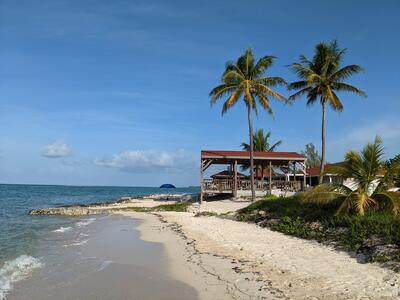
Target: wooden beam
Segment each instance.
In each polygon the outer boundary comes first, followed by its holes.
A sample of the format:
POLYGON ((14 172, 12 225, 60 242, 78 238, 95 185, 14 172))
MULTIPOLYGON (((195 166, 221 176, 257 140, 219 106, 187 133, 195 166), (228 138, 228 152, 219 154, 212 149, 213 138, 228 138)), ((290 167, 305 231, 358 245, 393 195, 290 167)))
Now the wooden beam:
POLYGON ((296 179, 296 162, 293 162, 293 180, 295 183, 296 179))
POLYGON ((205 160, 203 161, 202 159, 201 167, 203 172, 212 164, 213 160, 214 159, 208 159, 210 160, 205 160))
POLYGON ((203 200, 203 183, 204 179, 203 172, 203 160, 201 159, 200 176, 200 196, 199 203, 202 204, 203 200))
POLYGON ((237 160, 235 160, 234 163, 234 187, 233 194, 236 199, 237 196, 237 186, 238 188, 237 179, 237 160))

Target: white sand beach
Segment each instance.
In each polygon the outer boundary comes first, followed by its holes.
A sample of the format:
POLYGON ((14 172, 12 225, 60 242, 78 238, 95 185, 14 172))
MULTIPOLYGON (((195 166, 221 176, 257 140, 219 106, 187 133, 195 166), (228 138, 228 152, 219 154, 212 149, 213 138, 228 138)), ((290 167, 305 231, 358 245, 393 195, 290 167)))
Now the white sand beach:
MULTIPOLYGON (((139 228, 143 240, 160 242, 164 244, 171 259, 171 269, 176 278, 185 282, 197 289, 201 299, 273 299, 277 298, 294 299, 400 299, 400 275, 374 264, 363 264, 361 259, 315 242, 292 237, 251 224, 207 216, 196 217, 194 212, 171 212, 141 213, 125 211, 121 214, 145 220, 139 228)), ((236 210, 247 205, 249 202, 224 200, 216 202, 205 202, 199 207, 195 206, 194 210, 222 213, 236 210)), ((145 200, 134 204, 140 206, 152 205, 145 200)))

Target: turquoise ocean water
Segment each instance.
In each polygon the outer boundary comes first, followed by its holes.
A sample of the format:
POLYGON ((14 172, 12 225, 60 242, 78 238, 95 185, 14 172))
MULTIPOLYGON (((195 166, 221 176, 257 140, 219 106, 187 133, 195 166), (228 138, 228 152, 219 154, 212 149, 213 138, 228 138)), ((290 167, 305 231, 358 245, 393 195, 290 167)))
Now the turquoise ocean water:
MULTIPOLYGON (((31 269, 39 266, 43 258, 37 258, 43 256, 44 250, 54 242, 52 232, 62 232, 82 222, 82 218, 53 216, 29 216, 28 212, 32 209, 44 207, 58 207, 56 206, 112 201, 124 196, 141 196, 151 194, 191 194, 198 193, 199 189, 195 187, 191 188, 163 189, 155 187, 113 187, 79 186, 57 186, 35 185, 10 185, 0 184, 0 300, 5 298, 5 294, 12 288, 12 283, 23 277, 31 269)), ((90 222, 90 218, 85 218, 84 222, 90 222)))

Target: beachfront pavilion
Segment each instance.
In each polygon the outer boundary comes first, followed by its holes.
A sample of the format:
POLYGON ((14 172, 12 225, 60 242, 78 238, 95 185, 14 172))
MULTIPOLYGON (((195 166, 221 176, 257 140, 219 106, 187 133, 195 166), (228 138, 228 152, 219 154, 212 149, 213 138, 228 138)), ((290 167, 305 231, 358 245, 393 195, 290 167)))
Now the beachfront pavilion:
MULTIPOLYGON (((250 178, 238 177, 238 165, 250 165, 250 152, 244 151, 205 150, 201 150, 201 161, 200 174, 201 180, 200 185, 201 189, 200 196, 200 202, 203 201, 204 194, 217 194, 232 193, 234 197, 238 197, 238 193, 245 194, 251 190, 250 178), (209 179, 204 179, 204 172, 212 165, 228 165, 233 172, 231 177, 218 179, 213 178, 209 179)), ((273 193, 273 190, 296 192, 306 189, 306 157, 295 152, 254 152, 254 166, 261 165, 265 166, 269 173, 266 181, 264 176, 261 178, 255 178, 255 190, 259 194, 273 193), (273 168, 278 168, 286 172, 285 176, 273 176, 273 168), (295 174, 300 171, 303 176, 293 177, 289 177, 289 173, 295 174)))

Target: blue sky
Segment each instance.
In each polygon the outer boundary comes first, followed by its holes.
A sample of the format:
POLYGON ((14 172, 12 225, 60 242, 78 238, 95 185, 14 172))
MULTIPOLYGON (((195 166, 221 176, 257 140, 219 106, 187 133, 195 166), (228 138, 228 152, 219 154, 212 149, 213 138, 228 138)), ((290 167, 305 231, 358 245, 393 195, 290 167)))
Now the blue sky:
MULTIPOLYGON (((398 91, 400 42, 398 13, 400 5, 399 1, 335 1, 334 5, 329 1, 137 1, 118 0, 110 1, 0 0, 0 183, 19 183, 154 186, 168 181, 181 186, 198 184, 198 164, 200 149, 239 149, 240 143, 247 140, 248 127, 244 105, 240 103, 221 118, 221 105, 210 108, 208 93, 218 83, 226 61, 235 59, 248 47, 252 47, 257 56, 274 55, 278 57, 269 74, 283 77, 290 81, 296 79, 286 66, 297 60, 300 54, 311 56, 316 42, 337 39, 341 46, 349 49, 344 63, 357 63, 367 70, 349 81, 368 93, 367 99, 347 94, 340 94, 346 109, 341 113, 329 112, 327 117, 328 161, 340 161, 347 149, 358 149, 377 134, 382 135, 388 157, 400 152, 400 96, 398 91)), ((275 119, 262 112, 255 121, 255 127, 272 131, 272 140, 283 139, 281 151, 300 151, 311 141, 320 149, 320 131, 321 107, 307 108, 303 99, 290 107, 273 101, 275 119)))

